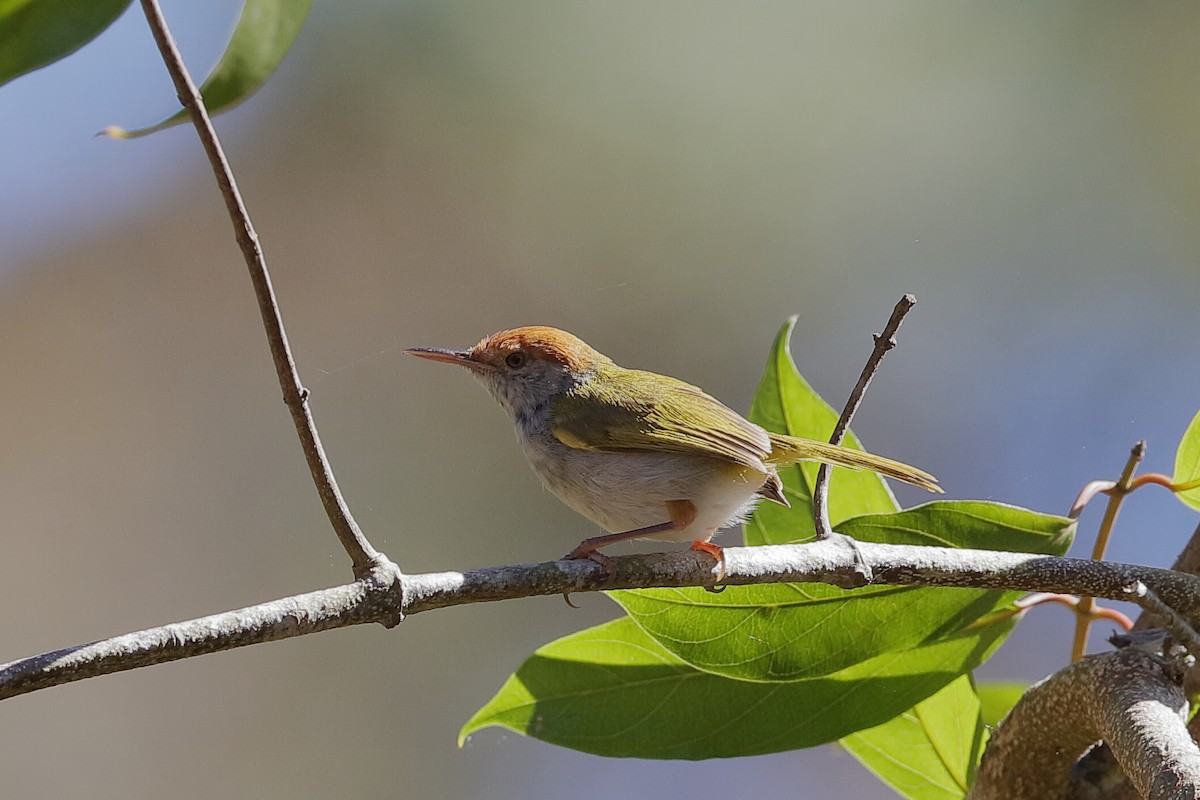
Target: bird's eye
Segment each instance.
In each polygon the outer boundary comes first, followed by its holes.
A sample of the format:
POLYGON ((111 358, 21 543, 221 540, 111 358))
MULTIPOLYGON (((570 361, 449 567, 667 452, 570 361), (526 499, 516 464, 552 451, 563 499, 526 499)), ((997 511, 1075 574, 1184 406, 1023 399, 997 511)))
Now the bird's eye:
POLYGON ((505 364, 510 368, 517 369, 525 365, 527 358, 526 354, 522 351, 517 350, 509 354, 505 358, 505 364))

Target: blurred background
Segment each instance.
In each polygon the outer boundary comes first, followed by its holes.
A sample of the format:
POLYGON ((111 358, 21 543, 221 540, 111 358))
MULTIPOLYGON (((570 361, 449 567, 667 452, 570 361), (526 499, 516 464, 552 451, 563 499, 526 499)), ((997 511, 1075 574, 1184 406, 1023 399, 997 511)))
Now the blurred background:
MULTIPOLYGON (((1197 358, 1200 239, 1200 8, 1193 3, 676 2, 321 2, 280 72, 252 101, 216 121, 264 244, 293 345, 326 446, 352 508, 374 542, 410 573, 554 558, 596 530, 544 492, 525 465, 501 410, 465 375, 402 356, 407 345, 467 346, 495 329, 533 323, 566 327, 621 363, 684 377, 745 411, 778 325, 796 312, 795 360, 815 388, 840 407, 896 299, 905 291, 919 298, 855 425, 868 447, 937 473, 951 498, 986 498, 1062 514, 1086 480, 1116 477, 1136 439, 1150 441, 1146 469, 1171 472, 1176 442, 1200 404, 1197 358)), ((0 495, 8 541, 0 567, 0 661, 348 581, 348 563, 323 517, 280 397, 244 267, 206 162, 189 127, 126 143, 92 137, 103 126, 152 123, 175 108, 173 92, 137 8, 80 53, 0 89, 0 365, 0 495)), ((396 630, 350 629, 106 677, 6 701, 0 721, 8 796, 519 797, 632 798, 777 792, 793 797, 892 796, 836 746, 735 761, 698 763, 602 760, 490 729, 455 748, 457 730, 537 645, 617 614, 603 596, 583 596, 579 612, 550 597, 415 615, 396 630)), ((1111 554, 1116 559, 1168 565, 1197 522, 1192 512, 1154 488, 1128 501, 1111 554)), ((1066 663, 1072 620, 1057 607, 1032 614, 984 673, 1031 682, 1066 663)), ((216 62, 239 11, 237 2, 173 3, 163 6, 195 74, 216 62)), ((1085 512, 1076 553, 1088 552, 1101 509, 1085 512)), ((922 493, 897 486, 902 503, 920 502, 922 493)))

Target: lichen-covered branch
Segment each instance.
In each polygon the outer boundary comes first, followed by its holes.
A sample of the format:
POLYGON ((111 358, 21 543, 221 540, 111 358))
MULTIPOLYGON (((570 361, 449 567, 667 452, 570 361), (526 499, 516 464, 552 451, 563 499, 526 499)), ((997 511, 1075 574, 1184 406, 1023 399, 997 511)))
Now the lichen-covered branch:
POLYGON ((993 734, 969 796, 970 800, 990 800, 1019 797, 1023 800, 1059 800, 1066 794, 1070 769, 1082 754, 1098 740, 1104 740, 1140 796, 1157 800, 1194 798, 1200 782, 1200 752, 1185 728, 1186 698, 1181 686, 1182 663, 1132 647, 1078 661, 1031 688, 993 734))
MULTIPOLYGON (((712 558, 691 551, 614 557, 615 572, 611 579, 600 565, 581 560, 512 565, 453 572, 403 575, 393 566, 379 566, 354 583, 186 622, 182 622, 23 659, 0 666, 0 699, 86 678, 248 645, 364 623, 397 624, 405 615, 463 604, 621 588, 711 586, 715 578, 712 558)), ((860 553, 875 574, 877 584, 966 587, 1059 592, 1125 600, 1131 582, 1142 581, 1182 616, 1194 619, 1200 610, 1200 578, 1142 566, 993 551, 860 543, 860 553)), ((733 585, 785 582, 823 582, 838 585, 857 573, 854 553, 834 539, 810 544, 727 548, 724 583, 733 585)))
MULTIPOLYGON (((1121 772, 1120 768, 1107 745, 1103 744, 1091 750, 1075 768, 1072 775, 1072 785, 1067 798, 1087 798, 1091 800, 1126 800, 1134 795, 1134 791, 1127 778, 1121 772)), ((1192 575, 1200 575, 1200 527, 1197 527, 1172 566, 1172 571, 1192 575)), ((1188 696, 1193 697, 1200 693, 1200 669, 1194 666, 1184 676, 1184 690, 1188 696)), ((1151 610, 1144 610, 1135 623, 1134 631, 1143 630, 1163 625, 1163 620, 1151 610)), ((1188 725, 1189 733, 1194 740, 1200 737, 1200 716, 1196 716, 1188 725)))
POLYGON ((0 665, 0 699, 93 677, 186 658, 358 624, 377 623, 392 627, 400 622, 400 572, 394 568, 380 567, 352 584, 286 598, 238 610, 167 625, 54 651, 0 665))

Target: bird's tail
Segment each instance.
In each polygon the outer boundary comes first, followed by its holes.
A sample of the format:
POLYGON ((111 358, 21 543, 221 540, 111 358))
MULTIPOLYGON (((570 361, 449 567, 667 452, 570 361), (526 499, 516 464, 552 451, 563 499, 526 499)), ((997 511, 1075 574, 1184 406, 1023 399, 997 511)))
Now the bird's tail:
POLYGON ((772 451, 767 460, 775 465, 789 465, 801 461, 817 461, 848 468, 871 471, 915 485, 934 493, 943 493, 935 477, 924 471, 906 464, 866 452, 823 442, 773 433, 769 433, 772 451))

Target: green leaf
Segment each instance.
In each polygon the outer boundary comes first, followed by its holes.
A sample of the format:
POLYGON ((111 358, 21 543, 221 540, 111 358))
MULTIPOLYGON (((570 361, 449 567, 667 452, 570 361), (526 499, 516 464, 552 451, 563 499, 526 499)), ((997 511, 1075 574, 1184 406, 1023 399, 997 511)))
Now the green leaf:
MULTIPOLYGON (((269 79, 289 50, 304 24, 313 0, 247 0, 226 51, 201 88, 201 94, 210 115, 229 109, 252 95, 269 79)), ((136 138, 179 124, 187 119, 186 110, 180 110, 157 124, 133 130, 127 130, 118 126, 109 126, 104 133, 115 138, 136 138)))
POLYGON ((979 760, 985 738, 985 731, 980 712, 980 703, 968 675, 962 675, 935 694, 880 726, 852 734, 842 740, 842 744, 865 766, 900 795, 911 800, 959 800, 964 797, 973 780, 974 769, 979 760))
POLYGON ((110 26, 127 8, 131 0, 0 0, 0 86, 19 76, 66 57, 93 39, 110 26))
POLYGON ((1066 517, 1041 513, 1010 505, 988 501, 970 500, 931 501, 897 513, 866 515, 849 520, 838 526, 838 530, 859 540, 866 541, 1046 554, 1060 556, 1066 554, 1073 540, 1077 522, 1066 517))
MULTIPOLYGON (((609 593, 649 635, 682 660, 703 671, 749 681, 791 681, 832 673, 885 653, 903 651, 963 629, 1008 604, 1017 594, 987 590, 874 586, 848 591, 822 584, 775 584, 729 587, 718 595, 699 589, 652 589, 609 593)), ((1063 554, 1069 546, 1074 528, 1069 519, 983 501, 936 501, 904 511, 855 517, 840 524, 839 530, 861 541, 1063 554)))
POLYGON ((1009 682, 980 681, 976 688, 982 707, 982 717, 984 724, 990 727, 996 726, 1016 704, 1030 687, 1025 683, 1009 682))
POLYGON ((661 647, 626 617, 563 638, 539 648, 460 732, 460 746, 468 735, 488 726, 499 726, 555 744, 603 756, 669 759, 696 759, 753 755, 813 746, 835 740, 861 728, 875 726, 906 710, 986 659, 1013 627, 1012 618, 985 625, 971 635, 954 635, 903 654, 889 653, 829 676, 788 683, 758 683, 734 680, 695 670, 661 647))
MULTIPOLYGON (((790 317, 777 335, 763 376, 751 406, 750 420, 771 431, 828 442, 840 415, 823 400, 800 375, 790 354, 789 343, 797 318, 790 317)), ((803 463, 779 470, 791 508, 764 502, 744 529, 746 545, 784 544, 813 538, 812 493, 819 464, 803 463)), ((899 507, 884 480, 878 474, 835 467, 831 472, 829 506, 831 524, 836 525, 846 518, 863 514, 895 511, 899 507)), ((852 432, 848 432, 843 443, 846 447, 863 448, 852 432)))
MULTIPOLYGON (((1174 475, 1172 482, 1178 485, 1190 483, 1200 480, 1200 412, 1192 420, 1180 442, 1176 455, 1174 475)), ((1200 486, 1175 494, 1180 500, 1193 509, 1200 510, 1200 486)))

